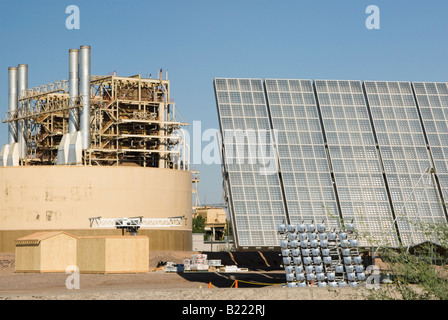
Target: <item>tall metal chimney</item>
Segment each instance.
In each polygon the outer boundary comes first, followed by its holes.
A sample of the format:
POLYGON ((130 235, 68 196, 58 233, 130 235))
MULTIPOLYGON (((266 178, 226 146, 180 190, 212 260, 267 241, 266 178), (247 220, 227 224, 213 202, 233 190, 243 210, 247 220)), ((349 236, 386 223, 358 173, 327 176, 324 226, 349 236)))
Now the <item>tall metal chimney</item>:
MULTIPOLYGON (((78 97, 79 93, 79 49, 70 49, 69 52, 69 98, 70 98, 69 102, 69 106, 72 107, 75 105, 76 98, 78 97)), ((69 133, 72 134, 79 130, 79 108, 71 108, 69 112, 69 133)))
MULTIPOLYGON (((19 145, 19 158, 23 160, 26 156, 27 148, 27 144, 26 129, 27 125, 26 120, 23 119, 18 121, 18 129, 17 133, 18 137, 17 138, 19 145)), ((23 96, 23 91, 28 88, 28 64, 18 64, 18 99, 20 100, 23 96)), ((19 110, 26 110, 28 106, 27 107, 27 102, 22 102, 18 101, 19 110)))
MULTIPOLYGON (((18 95, 17 88, 18 84, 17 80, 18 72, 18 67, 9 67, 8 70, 9 87, 8 88, 8 110, 13 117, 17 113, 18 101, 18 95)), ((17 142, 17 121, 13 122, 8 122, 8 140, 9 146, 17 142)))
POLYGON ((90 46, 81 46, 79 54, 79 77, 80 81, 79 86, 79 92, 82 98, 83 106, 80 113, 80 130, 82 133, 82 149, 84 150, 90 148, 91 137, 90 130, 90 83, 91 61, 91 50, 90 46))

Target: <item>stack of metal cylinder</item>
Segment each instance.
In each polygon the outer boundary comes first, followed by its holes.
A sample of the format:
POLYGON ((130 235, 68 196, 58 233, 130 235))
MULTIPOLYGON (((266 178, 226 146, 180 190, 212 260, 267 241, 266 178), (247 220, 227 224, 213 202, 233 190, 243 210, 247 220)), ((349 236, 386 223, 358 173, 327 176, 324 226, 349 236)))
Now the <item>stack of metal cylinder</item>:
POLYGON ((348 285, 352 287, 357 287, 361 281, 366 279, 362 258, 359 254, 357 241, 355 238, 354 228, 353 224, 346 224, 342 230, 335 230, 327 231, 325 224, 304 223, 295 225, 291 224, 279 224, 278 231, 282 253, 282 260, 286 275, 286 282, 288 287, 306 287, 310 286, 327 287, 343 287, 348 285))

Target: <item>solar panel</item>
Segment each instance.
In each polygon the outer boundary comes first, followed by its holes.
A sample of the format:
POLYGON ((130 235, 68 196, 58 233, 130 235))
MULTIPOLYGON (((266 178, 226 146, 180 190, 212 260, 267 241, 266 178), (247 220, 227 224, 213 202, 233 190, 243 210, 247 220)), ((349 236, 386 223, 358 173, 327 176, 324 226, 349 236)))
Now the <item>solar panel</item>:
POLYGON ((410 245, 417 244, 428 240, 418 224, 425 223, 433 223, 445 221, 444 215, 435 186, 425 173, 431 168, 431 162, 411 86, 409 82, 393 82, 365 81, 364 84, 378 142, 396 216, 400 235, 403 245, 410 245))
POLYGON ((311 80, 265 79, 265 86, 273 129, 277 131, 277 146, 280 165, 281 178, 284 186, 285 198, 291 223, 300 223, 304 221, 324 222, 328 226, 337 226, 337 219, 339 215, 324 143, 323 135, 311 80))
POLYGON ((447 202, 448 198, 448 83, 416 82, 412 84, 420 113, 430 148, 436 173, 439 179, 440 187, 443 197, 440 201, 447 202))
POLYGON ((270 124, 262 81, 258 79, 245 79, 215 78, 214 84, 223 144, 223 161, 229 199, 229 206, 238 247, 254 247, 277 246, 279 245, 275 226, 287 220, 282 191, 278 171, 277 159, 274 144, 275 140, 270 124))
POLYGON ((363 236, 360 240, 363 246, 379 242, 393 246, 398 246, 398 238, 394 230, 390 228, 393 224, 393 217, 377 151, 375 144, 375 140, 361 83, 361 81, 315 80, 315 86, 324 127, 343 218, 346 221, 354 221, 363 236))

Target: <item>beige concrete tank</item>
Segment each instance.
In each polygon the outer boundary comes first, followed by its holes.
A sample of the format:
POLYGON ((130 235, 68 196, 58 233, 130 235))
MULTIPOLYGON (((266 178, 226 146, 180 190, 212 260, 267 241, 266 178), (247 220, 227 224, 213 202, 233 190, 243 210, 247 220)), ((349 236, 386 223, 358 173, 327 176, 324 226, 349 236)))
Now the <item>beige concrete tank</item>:
POLYGON ((38 231, 63 230, 77 236, 110 235, 121 235, 121 231, 114 229, 90 229, 89 217, 115 218, 141 216, 145 218, 163 218, 183 216, 182 227, 150 229, 139 229, 139 235, 149 236, 149 250, 191 250, 192 243, 191 236, 192 223, 191 214, 191 173, 187 171, 155 168, 132 167, 118 166, 114 167, 96 166, 29 166, 25 167, 0 167, 0 240, 0 252, 14 252, 14 240, 38 231))

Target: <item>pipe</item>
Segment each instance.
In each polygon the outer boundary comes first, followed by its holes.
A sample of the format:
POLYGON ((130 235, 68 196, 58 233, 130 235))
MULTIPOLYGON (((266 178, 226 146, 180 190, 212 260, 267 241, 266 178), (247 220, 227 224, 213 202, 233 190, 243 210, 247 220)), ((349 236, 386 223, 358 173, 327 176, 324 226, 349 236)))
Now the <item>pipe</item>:
POLYGON ((82 99, 83 105, 80 115, 80 130, 82 133, 82 149, 85 150, 90 148, 91 139, 90 126, 90 84, 91 62, 91 46, 81 46, 79 53, 79 93, 82 99))
MULTIPOLYGON (((18 94, 17 90, 18 82, 17 84, 18 71, 18 67, 9 67, 8 70, 8 111, 10 114, 10 116, 15 116, 17 112, 18 102, 18 94)), ((11 145, 17 142, 17 121, 13 121, 8 123, 8 144, 11 145)))
POLYGON ((69 52, 69 105, 70 109, 69 112, 69 133, 72 134, 79 130, 79 109, 74 107, 79 94, 79 49, 70 49, 69 52))
MULTIPOLYGON (((18 67, 18 104, 19 110, 21 114, 28 108, 27 101, 19 101, 23 97, 23 93, 28 87, 28 64, 19 64, 18 67)), ((19 159, 22 159, 26 158, 27 148, 26 132, 25 132, 27 125, 26 121, 27 120, 23 119, 18 121, 18 129, 17 136, 18 134, 19 152, 19 159)))

